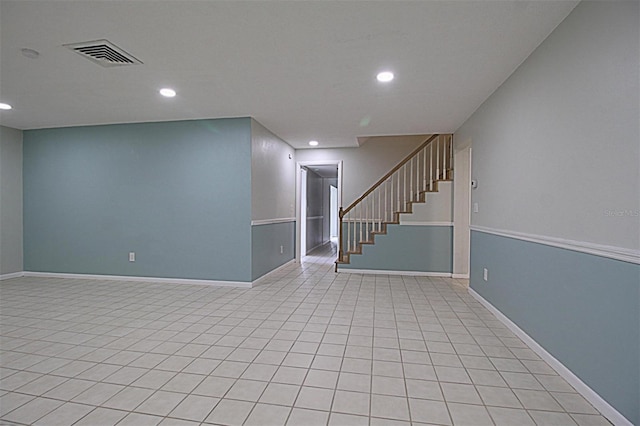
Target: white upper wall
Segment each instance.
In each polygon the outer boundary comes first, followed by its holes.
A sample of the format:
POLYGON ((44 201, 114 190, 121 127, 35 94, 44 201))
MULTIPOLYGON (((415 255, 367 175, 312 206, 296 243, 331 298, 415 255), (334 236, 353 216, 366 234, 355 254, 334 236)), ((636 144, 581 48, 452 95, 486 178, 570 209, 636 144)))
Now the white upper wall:
POLYGON ((296 151, 296 161, 325 161, 330 162, 343 161, 343 167, 342 172, 343 182, 341 206, 346 207, 358 198, 371 186, 381 178, 412 151, 429 137, 420 134, 419 136, 412 136, 373 138, 359 147, 353 148, 305 149, 296 151))
POLYGON ((472 225, 599 244, 636 250, 640 248, 640 131, 639 127, 640 61, 640 4, 636 1, 581 2, 574 10, 511 76, 467 121, 456 133, 456 141, 473 144, 472 174, 479 187, 472 191, 472 202, 478 203, 479 213, 472 213, 472 225))
POLYGON ((251 126, 252 149, 251 150, 252 220, 269 220, 291 218, 295 218, 295 170, 294 149, 259 123, 252 119, 251 126))
POLYGON ((452 207, 453 203, 453 187, 452 182, 438 182, 438 192, 430 193, 426 194, 426 202, 413 204, 413 214, 405 214, 400 216, 400 224, 410 224, 432 223, 436 222, 441 223, 452 223, 453 219, 453 211, 452 207))
POLYGON ((23 160, 22 131, 0 126, 0 275, 10 274, 23 271, 23 187, 22 166, 23 160))

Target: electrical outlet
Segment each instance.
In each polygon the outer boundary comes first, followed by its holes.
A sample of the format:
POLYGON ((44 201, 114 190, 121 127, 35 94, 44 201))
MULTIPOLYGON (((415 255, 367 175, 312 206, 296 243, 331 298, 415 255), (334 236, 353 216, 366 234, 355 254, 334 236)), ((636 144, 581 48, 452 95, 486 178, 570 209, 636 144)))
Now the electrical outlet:
POLYGON ((483 277, 484 281, 488 281, 488 270, 489 269, 485 268, 483 270, 483 277))
POLYGON ((473 203, 473 211, 474 213, 478 213, 479 211, 479 206, 477 202, 475 203, 473 203))
POLYGON ((135 262, 135 252, 129 252, 129 262, 135 262))
POLYGON ((283 247, 281 244, 280 249, 280 254, 283 254, 283 247))

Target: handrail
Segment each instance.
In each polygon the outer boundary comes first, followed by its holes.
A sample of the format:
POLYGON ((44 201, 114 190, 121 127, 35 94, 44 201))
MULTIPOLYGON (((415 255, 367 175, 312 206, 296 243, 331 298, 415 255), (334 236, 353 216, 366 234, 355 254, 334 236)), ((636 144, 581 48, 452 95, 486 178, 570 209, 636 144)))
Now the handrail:
POLYGON ((424 148, 431 142, 435 139, 441 135, 437 134, 434 134, 413 151, 405 158, 374 184, 361 196, 352 203, 345 209, 340 211, 340 217, 342 217, 351 210, 359 203, 376 189, 380 186, 392 175, 408 162, 418 153, 424 148))

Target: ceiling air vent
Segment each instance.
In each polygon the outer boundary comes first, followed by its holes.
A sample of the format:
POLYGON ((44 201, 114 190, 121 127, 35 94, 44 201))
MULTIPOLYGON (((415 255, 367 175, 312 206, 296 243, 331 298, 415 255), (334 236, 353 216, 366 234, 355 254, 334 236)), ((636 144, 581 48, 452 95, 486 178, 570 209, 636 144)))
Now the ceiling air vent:
POLYGON ((143 63, 122 49, 107 40, 99 40, 80 43, 69 44, 63 45, 84 57, 104 67, 109 67, 140 64, 143 63))

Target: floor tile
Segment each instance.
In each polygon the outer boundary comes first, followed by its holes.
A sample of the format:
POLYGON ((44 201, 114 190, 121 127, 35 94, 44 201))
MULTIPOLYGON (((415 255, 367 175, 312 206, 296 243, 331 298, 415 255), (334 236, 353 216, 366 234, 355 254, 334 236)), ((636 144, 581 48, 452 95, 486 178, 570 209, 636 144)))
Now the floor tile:
POLYGON ((33 425, 40 426, 40 425, 47 426, 65 426, 73 424, 93 410, 91 406, 73 403, 65 403, 37 421, 33 425))
POLYGON ((242 425, 247 418, 255 403, 250 402, 222 399, 217 405, 206 419, 206 422, 228 425, 242 425))
POLYGON ((514 389, 514 392, 524 407, 529 410, 559 411, 560 412, 564 411, 555 399, 551 395, 551 394, 545 391, 514 389))
POLYGON ((300 368, 284 366, 280 366, 272 379, 273 382, 280 383, 302 385, 307 374, 308 370, 304 368, 300 368))
POLYGON ((69 379, 65 377, 48 375, 44 375, 18 388, 17 391, 18 392, 30 395, 39 396, 47 392, 56 387, 69 380, 69 379))
POLYGON ((136 408, 134 411, 142 413, 161 416, 166 416, 185 398, 184 394, 162 391, 157 391, 136 408))
POLYGON ((369 418, 365 416, 360 416, 331 412, 328 425, 331 426, 369 426, 369 418))
POLYGON ((32 424, 49 413, 64 404, 63 401, 56 400, 45 398, 34 398, 34 399, 26 403, 8 414, 3 416, 4 419, 8 421, 25 424, 32 424))
POLYGON ((235 379, 223 377, 209 376, 204 379, 192 392, 195 394, 199 395, 217 397, 223 397, 236 381, 235 379))
POLYGON ((30 395, 26 395, 17 393, 6 393, 0 397, 0 417, 2 417, 6 414, 34 399, 34 396, 30 395))
POLYGON ((367 393, 354 392, 338 390, 335 393, 332 411, 342 413, 369 416, 370 393, 367 393))
POLYGON ((255 402, 260 398, 267 385, 267 382, 239 379, 230 389, 224 397, 227 398, 255 402))
POLYGON ((441 383, 441 387, 444 395, 445 401, 448 403, 452 402, 470 404, 482 404, 480 397, 474 386, 472 385, 453 383, 441 383))
POLYGON ((327 424, 329 416, 328 412, 319 411, 299 408, 293 408, 286 424, 293 426, 299 425, 312 426, 323 426, 327 424))
POLYGON ((244 424, 246 426, 282 425, 285 424, 291 410, 290 407, 258 403, 255 406, 244 424))
POLYGON ((544 411, 528 410, 529 415, 533 418, 534 421, 537 426, 556 426, 560 425, 565 426, 573 426, 577 424, 572 418, 571 416, 566 413, 544 411))
POLYGON ((310 369, 307 374, 304 382, 304 386, 308 386, 324 388, 335 389, 338 379, 339 372, 335 371, 330 371, 310 369))
POLYGON ((199 426, 202 424, 198 422, 197 422, 180 419, 170 418, 164 418, 159 424, 158 426, 199 426))
POLYGON ((74 426, 99 426, 115 425, 129 413, 129 412, 105 408, 99 407, 96 408, 87 415, 74 424, 74 426))
POLYGON ((487 409, 496 426, 511 426, 515 425, 530 426, 535 426, 535 423, 526 411, 522 409, 495 407, 487 407, 487 409))
POLYGON ((598 414, 598 412, 585 398, 580 395, 576 393, 566 393, 552 392, 551 394, 562 407, 566 411, 570 413, 581 414, 598 414))
POLYGON ((605 418, 601 415, 576 414, 571 414, 571 416, 576 423, 580 426, 611 426, 611 423, 605 418))
POLYGON ((408 420, 410 419, 407 398, 401 397, 382 395, 375 395, 371 395, 371 416, 385 418, 389 419, 408 420))
POLYGON ((127 387, 102 404, 104 406, 110 408, 130 411, 134 409, 154 393, 154 390, 143 388, 127 387))
POLYGON ((334 393, 334 389, 327 389, 303 386, 300 390, 298 396, 294 405, 297 407, 313 409, 325 411, 329 411, 332 405, 334 393))
POLYGON ((72 399, 73 402, 97 406, 102 404, 109 399, 124 389, 124 386, 105 383, 98 383, 84 391, 72 399))
POLYGON ((166 391, 184 393, 190 393, 207 377, 203 375, 192 374, 180 372, 170 379, 167 383, 163 385, 161 389, 166 391))
POLYGON ((0 380, 0 414, 3 422, 70 424, 77 419, 77 425, 158 425, 190 426, 202 423, 245 424, 399 425, 458 424, 569 424, 600 425, 609 423, 541 358, 468 294, 465 281, 446 278, 333 273, 333 257, 307 256, 304 262, 288 265, 250 289, 140 282, 134 283, 71 279, 20 278, 1 282, 3 305, 0 380))
MULTIPOLYGON (((131 383, 134 387, 142 387, 154 389, 158 389, 163 386, 176 375, 176 372, 170 371, 154 370, 150 370, 131 383)), ((106 381, 110 381, 108 377, 106 381)))
POLYGON ((163 419, 162 417, 145 414, 135 413, 130 413, 122 420, 118 424, 118 426, 155 426, 159 424, 163 419))
POLYGON ((296 385, 276 383, 269 383, 265 389, 259 400, 259 402, 270 404, 275 404, 292 406, 297 397, 300 387, 296 385))
POLYGON ((502 372, 501 374, 504 379, 511 388, 523 389, 534 390, 543 390, 542 386, 532 374, 528 373, 502 372))
POLYGON ((485 386, 475 386, 480 395, 485 405, 492 406, 510 408, 522 408, 522 406, 515 394, 508 388, 485 386))
POLYGON ((316 355, 310 367, 314 369, 321 370, 340 371, 342 364, 343 359, 340 357, 321 355, 316 355))
POLYGON ((471 384, 472 382, 467 372, 464 368, 451 367, 435 366, 435 370, 436 374, 438 380, 442 382, 446 382, 466 384, 471 384))
POLYGON ((342 390, 352 391, 359 392, 364 392, 369 393, 371 390, 371 381, 372 379, 370 375, 344 372, 339 373, 339 377, 337 385, 337 389, 342 390))
POLYGON ((472 425, 476 426, 493 425, 493 422, 490 417, 489 414, 484 406, 455 403, 448 403, 447 405, 454 424, 465 425, 472 425))
POLYGON ((405 382, 403 378, 388 377, 382 376, 378 376, 374 375, 372 378, 372 385, 371 392, 377 394, 397 396, 406 396, 406 391, 405 382))
POLYGON ((430 401, 410 398, 409 402, 411 417, 411 421, 416 422, 427 423, 432 424, 451 425, 451 419, 446 404, 440 401, 430 401))

